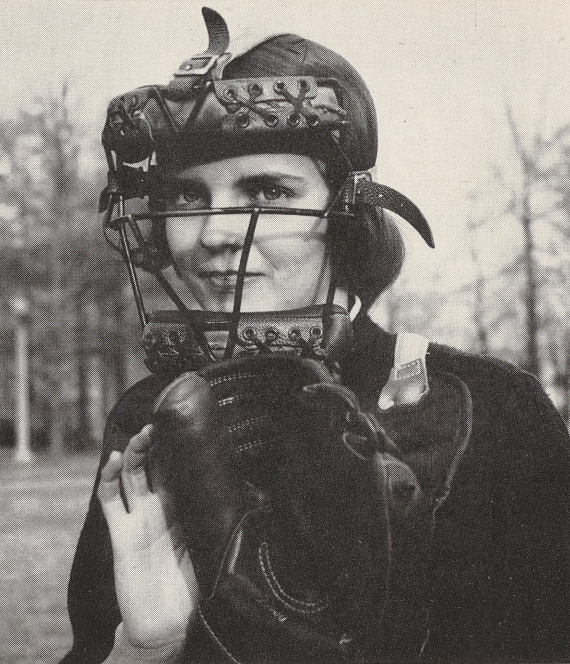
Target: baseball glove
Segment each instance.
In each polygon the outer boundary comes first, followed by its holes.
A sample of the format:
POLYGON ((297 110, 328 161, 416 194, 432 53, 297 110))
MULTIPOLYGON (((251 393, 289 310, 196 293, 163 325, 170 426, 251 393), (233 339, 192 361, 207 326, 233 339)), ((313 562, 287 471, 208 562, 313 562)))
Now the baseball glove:
POLYGON ((324 662, 369 660, 395 651, 394 620, 404 629, 406 647, 417 652, 425 635, 424 612, 416 597, 423 594, 421 563, 415 565, 413 591, 393 560, 394 539, 411 542, 412 558, 423 559, 422 529, 429 523, 429 510, 412 470, 398 457, 398 451, 372 416, 362 411, 355 395, 337 381, 321 363, 301 358, 281 355, 262 355, 224 362, 179 377, 160 395, 155 407, 154 445, 150 463, 156 464, 175 501, 201 589, 201 625, 228 662, 324 662))

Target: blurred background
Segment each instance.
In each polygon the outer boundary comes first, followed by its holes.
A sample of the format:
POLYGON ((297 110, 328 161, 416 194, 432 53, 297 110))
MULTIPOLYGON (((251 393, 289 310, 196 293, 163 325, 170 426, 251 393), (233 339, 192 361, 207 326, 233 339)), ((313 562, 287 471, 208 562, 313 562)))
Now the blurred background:
MULTIPOLYGON (((6 517, 0 531, 0 662, 56 662, 71 644, 65 594, 70 565, 94 477, 105 418, 120 393, 146 374, 138 342, 139 328, 124 266, 103 240, 95 206, 106 179, 106 166, 99 139, 109 99, 143 84, 168 82, 181 61, 205 48, 207 38, 200 12, 201 2, 125 0, 0 0, 2 82, 0 93, 0 506, 6 517)), ((434 230, 437 250, 431 252, 404 226, 408 257, 402 278, 378 302, 372 316, 390 331, 415 331, 443 343, 507 359, 536 374, 568 423, 570 398, 570 101, 570 8, 555 0, 385 0, 360 0, 352 6, 340 0, 234 2, 211 0, 209 5, 223 14, 233 35, 254 39, 281 32, 295 32, 339 51, 362 73, 376 101, 380 122, 380 148, 376 179, 405 193, 421 208, 434 230)))

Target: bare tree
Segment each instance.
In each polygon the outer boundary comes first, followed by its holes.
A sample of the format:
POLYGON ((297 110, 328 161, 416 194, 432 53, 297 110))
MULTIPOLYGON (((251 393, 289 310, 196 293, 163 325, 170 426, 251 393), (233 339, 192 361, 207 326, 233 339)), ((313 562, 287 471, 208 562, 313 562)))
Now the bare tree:
POLYGON ((530 148, 525 147, 519 127, 515 121, 511 104, 506 103, 506 114, 516 155, 518 155, 522 178, 520 193, 518 197, 518 216, 523 232, 523 246, 522 259, 525 278, 524 298, 525 310, 526 348, 525 364, 528 371, 536 375, 540 374, 540 365, 538 343, 538 335, 540 323, 537 310, 537 267, 535 259, 535 245, 533 229, 533 214, 531 204, 531 196, 533 184, 542 177, 539 166, 543 151, 547 147, 538 134, 535 135, 530 148))
POLYGON ((473 296, 473 321, 475 329, 475 349, 478 353, 487 354, 489 350, 489 332, 487 323, 485 294, 486 288, 486 280, 482 263, 481 251, 478 240, 478 232, 485 220, 477 219, 471 215, 467 215, 466 223, 467 240, 474 272, 474 278, 472 286, 473 296))
MULTIPOLYGON (((31 300, 34 314, 34 394, 47 409, 47 423, 53 452, 61 454, 71 431, 74 439, 69 441, 73 448, 82 448, 93 436, 89 412, 93 412, 94 391, 89 386, 102 384, 106 370, 102 363, 91 358, 106 356, 105 344, 109 343, 107 318, 111 317, 118 336, 122 336, 125 324, 115 321, 114 300, 122 301, 124 279, 120 260, 105 249, 95 211, 98 185, 85 180, 80 171, 80 150, 84 142, 81 130, 73 120, 67 85, 59 93, 37 100, 34 107, 13 119, 0 120, 0 161, 3 167, 0 179, 0 243, 7 260, 0 268, 7 290, 24 287, 31 300), (89 309, 98 299, 103 316, 89 316, 89 309)), ((118 338, 112 346, 115 357, 124 354, 124 344, 118 338)), ((119 368, 124 368, 124 362, 116 362, 119 368)))

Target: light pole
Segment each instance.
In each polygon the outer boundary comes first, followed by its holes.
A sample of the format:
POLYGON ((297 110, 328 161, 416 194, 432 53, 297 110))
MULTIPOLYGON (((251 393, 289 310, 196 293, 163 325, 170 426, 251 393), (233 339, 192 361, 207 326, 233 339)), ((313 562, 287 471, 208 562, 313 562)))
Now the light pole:
POLYGON ((15 327, 15 346, 14 350, 16 395, 16 416, 15 420, 16 446, 13 460, 18 463, 27 463, 32 461, 31 444, 29 370, 29 345, 28 341, 29 301, 22 295, 18 294, 11 299, 10 306, 16 322, 15 327))

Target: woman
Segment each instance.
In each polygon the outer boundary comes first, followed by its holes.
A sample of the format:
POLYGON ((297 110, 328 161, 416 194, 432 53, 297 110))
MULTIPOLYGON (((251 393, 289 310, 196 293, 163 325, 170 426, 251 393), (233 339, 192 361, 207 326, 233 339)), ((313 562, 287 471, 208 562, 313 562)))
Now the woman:
POLYGON ((109 228, 121 232, 117 245, 128 261, 153 376, 138 383, 119 402, 108 420, 101 470, 74 563, 68 596, 75 646, 64 662, 199 661, 567 661, 569 653, 568 614, 570 480, 567 430, 535 379, 509 365, 431 344, 426 361, 425 342, 414 335, 392 338, 365 316, 375 299, 397 276, 403 263, 403 242, 384 209, 400 214, 432 244, 430 229, 416 207, 395 191, 371 182, 364 172, 375 164, 377 144, 375 111, 366 85, 348 63, 330 50, 293 35, 275 36, 241 54, 229 56, 227 28, 215 11, 203 10, 210 35, 209 50, 184 63, 169 86, 142 88, 112 102, 103 138, 111 166, 110 183, 102 198, 109 228), (146 315, 133 268, 139 266, 156 275, 181 312, 180 317, 146 315), (112 221, 113 204, 142 194, 149 196, 151 226, 147 235, 138 228, 136 215, 112 221), (200 311, 190 311, 160 272, 170 263, 200 311), (148 175, 127 166, 148 159, 148 175), (236 447, 234 434, 246 423, 246 438, 236 447), (225 405, 237 405, 228 427, 225 405), (245 388, 243 374, 255 377, 245 388))

